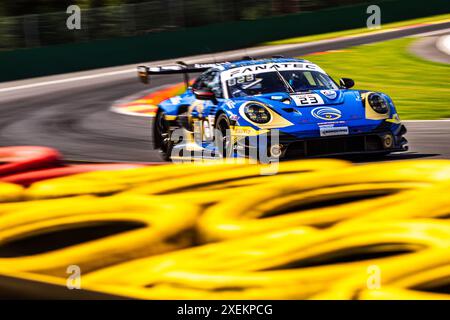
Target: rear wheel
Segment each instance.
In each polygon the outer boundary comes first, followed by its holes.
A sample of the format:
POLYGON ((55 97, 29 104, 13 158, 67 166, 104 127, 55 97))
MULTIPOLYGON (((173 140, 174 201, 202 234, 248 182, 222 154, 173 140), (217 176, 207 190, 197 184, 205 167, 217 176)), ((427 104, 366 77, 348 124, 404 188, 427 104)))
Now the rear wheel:
POLYGON ((159 111, 155 119, 155 139, 159 140, 155 143, 159 147, 160 155, 164 161, 171 161, 171 155, 174 143, 171 138, 171 133, 169 124, 164 115, 165 115, 163 111, 159 111))

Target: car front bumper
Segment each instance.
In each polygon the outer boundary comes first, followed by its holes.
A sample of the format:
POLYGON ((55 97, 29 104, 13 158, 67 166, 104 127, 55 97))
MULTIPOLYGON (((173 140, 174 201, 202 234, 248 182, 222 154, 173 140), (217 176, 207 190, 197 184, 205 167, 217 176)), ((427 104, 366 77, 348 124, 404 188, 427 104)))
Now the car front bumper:
MULTIPOLYGON (((270 150, 277 144, 278 156, 283 158, 300 157, 311 157, 330 156, 360 154, 384 154, 394 152, 408 151, 408 142, 404 136, 407 131, 405 125, 400 125, 393 130, 381 127, 371 132, 356 134, 334 136, 306 138, 301 138, 285 133, 280 133, 276 141, 269 141, 268 146, 267 154, 271 154, 270 150)), ((250 142, 246 141, 246 147, 251 148, 256 147, 250 142)))

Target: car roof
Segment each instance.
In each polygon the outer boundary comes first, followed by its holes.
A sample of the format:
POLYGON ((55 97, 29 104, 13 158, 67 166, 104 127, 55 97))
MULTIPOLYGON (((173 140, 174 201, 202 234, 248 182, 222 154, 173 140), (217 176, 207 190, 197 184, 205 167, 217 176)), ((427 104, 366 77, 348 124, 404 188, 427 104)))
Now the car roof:
POLYGON ((289 58, 265 58, 267 59, 247 60, 243 60, 223 63, 221 66, 222 71, 229 70, 235 68, 243 67, 247 66, 260 65, 271 63, 298 63, 298 62, 302 63, 309 62, 309 61, 303 59, 289 58))

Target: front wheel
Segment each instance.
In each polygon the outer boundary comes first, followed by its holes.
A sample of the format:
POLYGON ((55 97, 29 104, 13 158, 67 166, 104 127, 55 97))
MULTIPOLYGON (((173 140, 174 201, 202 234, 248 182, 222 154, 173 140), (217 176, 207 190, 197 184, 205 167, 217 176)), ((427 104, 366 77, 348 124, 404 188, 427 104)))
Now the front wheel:
POLYGON ((159 149, 161 157, 165 161, 171 161, 171 155, 174 143, 171 138, 170 126, 167 120, 165 119, 164 112, 160 111, 156 114, 155 123, 155 133, 156 145, 159 149))
POLYGON ((230 122, 226 114, 220 114, 217 119, 215 125, 215 140, 216 146, 221 157, 231 157, 233 153, 232 142, 230 128, 230 122))

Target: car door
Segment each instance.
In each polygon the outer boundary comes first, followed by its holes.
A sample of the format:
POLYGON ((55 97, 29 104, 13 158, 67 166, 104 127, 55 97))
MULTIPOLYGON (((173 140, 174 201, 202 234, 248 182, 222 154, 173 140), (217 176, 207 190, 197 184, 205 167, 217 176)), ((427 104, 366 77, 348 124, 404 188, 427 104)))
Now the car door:
POLYGON ((218 104, 223 98, 223 92, 220 77, 220 71, 215 69, 211 69, 202 74, 193 85, 193 89, 198 90, 210 90, 214 93, 218 101, 216 102, 205 100, 195 100, 191 105, 189 110, 193 121, 199 120, 196 125, 198 130, 201 132, 201 137, 202 141, 213 141, 213 132, 215 121, 215 115, 217 111, 218 104))

